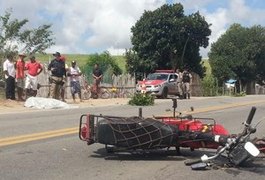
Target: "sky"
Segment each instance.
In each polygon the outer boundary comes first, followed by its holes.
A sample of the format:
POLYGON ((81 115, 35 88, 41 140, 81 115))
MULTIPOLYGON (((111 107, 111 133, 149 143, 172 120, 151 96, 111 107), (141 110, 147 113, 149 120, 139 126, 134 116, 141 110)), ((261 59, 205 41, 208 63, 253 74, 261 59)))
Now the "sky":
MULTIPOLYGON (((243 26, 248 27, 255 25, 265 26, 265 0, 7 0, 0 0, 0 15, 4 15, 5 10, 12 8, 12 18, 23 19, 25 18, 29 20, 26 28, 35 28, 43 24, 52 24, 53 35, 55 39, 55 45, 46 50, 47 53, 52 53, 58 51, 64 54, 86 54, 101 53, 108 50, 112 55, 118 55, 124 53, 125 49, 132 47, 130 40, 131 34, 131 28, 139 19, 145 10, 155 10, 164 4, 181 3, 184 7, 184 13, 188 15, 199 11, 205 18, 208 23, 212 24, 210 28, 212 32, 210 39, 210 44, 216 41, 229 27, 232 23, 239 23, 243 26)), ((210 45, 206 48, 201 48, 200 53, 203 58, 207 58, 210 50, 210 45)))

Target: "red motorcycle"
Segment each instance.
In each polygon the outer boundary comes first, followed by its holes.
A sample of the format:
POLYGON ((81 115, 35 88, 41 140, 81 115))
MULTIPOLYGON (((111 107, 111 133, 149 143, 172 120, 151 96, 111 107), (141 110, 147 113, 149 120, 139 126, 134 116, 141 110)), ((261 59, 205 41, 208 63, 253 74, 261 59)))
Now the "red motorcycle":
POLYGON ((125 117, 109 116, 88 114, 80 116, 79 133, 79 138, 84 141, 89 145, 96 143, 104 144, 107 152, 128 151, 126 152, 147 151, 165 148, 167 151, 170 147, 174 147, 179 153, 181 148, 190 148, 192 151, 196 149, 202 148, 217 149, 215 155, 210 157, 206 155, 197 160, 190 160, 185 162, 186 165, 192 165, 192 169, 204 169, 211 165, 212 161, 220 156, 225 156, 229 163, 236 166, 241 164, 247 160, 252 158, 258 156, 260 152, 265 153, 265 139, 250 139, 250 135, 256 132, 256 128, 251 126, 251 122, 256 110, 253 106, 248 118, 244 124, 245 127, 243 132, 239 134, 229 134, 227 130, 221 125, 216 123, 214 119, 208 118, 196 118, 189 115, 184 117, 182 116, 175 116, 177 104, 176 99, 173 99, 173 103, 174 113, 172 117, 162 117, 146 118, 142 117, 141 108, 139 111, 139 115, 132 117, 125 117))

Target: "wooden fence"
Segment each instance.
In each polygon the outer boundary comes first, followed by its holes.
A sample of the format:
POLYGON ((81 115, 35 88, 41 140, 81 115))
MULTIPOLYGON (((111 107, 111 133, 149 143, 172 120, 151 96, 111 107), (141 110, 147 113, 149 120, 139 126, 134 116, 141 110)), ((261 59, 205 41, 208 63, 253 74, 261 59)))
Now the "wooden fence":
MULTIPOLYGON (((122 89, 126 88, 128 90, 132 93, 134 93, 136 84, 135 83, 135 78, 128 74, 121 74, 123 75, 116 76, 114 75, 111 77, 112 81, 111 83, 107 82, 104 82, 104 78, 103 77, 103 82, 100 84, 105 88, 112 88, 114 87, 118 89, 122 89)), ((50 90, 49 81, 49 73, 47 70, 47 66, 44 65, 44 69, 42 73, 38 76, 38 81, 40 85, 37 96, 42 97, 48 97, 49 95, 49 88, 50 90)), ((71 98, 70 83, 69 76, 66 81, 65 97, 66 99, 71 98)), ((83 88, 85 87, 85 83, 87 83, 87 79, 85 76, 80 76, 80 82, 82 89, 82 91, 86 91, 83 88)), ((88 82, 89 85, 90 83, 90 86, 92 82, 88 82)))
POLYGON ((198 74, 194 73, 192 73, 192 83, 190 89, 191 87, 191 95, 194 96, 201 96, 203 95, 203 91, 201 83, 201 80, 198 74))

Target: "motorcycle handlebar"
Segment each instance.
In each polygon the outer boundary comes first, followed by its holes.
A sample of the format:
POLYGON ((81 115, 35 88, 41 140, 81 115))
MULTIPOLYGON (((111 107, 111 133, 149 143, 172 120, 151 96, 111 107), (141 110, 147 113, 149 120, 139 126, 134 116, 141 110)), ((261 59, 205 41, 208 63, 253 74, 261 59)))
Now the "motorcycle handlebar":
POLYGON ((253 106, 246 121, 245 124, 246 126, 247 124, 247 126, 251 124, 253 118, 256 111, 256 107, 253 106))

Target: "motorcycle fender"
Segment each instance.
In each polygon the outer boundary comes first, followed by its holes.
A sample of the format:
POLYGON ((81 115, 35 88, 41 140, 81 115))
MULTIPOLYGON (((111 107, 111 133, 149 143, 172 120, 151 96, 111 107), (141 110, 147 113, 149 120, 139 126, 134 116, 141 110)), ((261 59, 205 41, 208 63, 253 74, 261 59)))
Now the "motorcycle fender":
POLYGON ((245 143, 244 147, 247 152, 248 150, 248 153, 252 155, 254 157, 258 156, 260 153, 259 149, 252 143, 250 142, 246 142, 248 143, 245 143))

